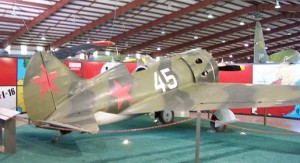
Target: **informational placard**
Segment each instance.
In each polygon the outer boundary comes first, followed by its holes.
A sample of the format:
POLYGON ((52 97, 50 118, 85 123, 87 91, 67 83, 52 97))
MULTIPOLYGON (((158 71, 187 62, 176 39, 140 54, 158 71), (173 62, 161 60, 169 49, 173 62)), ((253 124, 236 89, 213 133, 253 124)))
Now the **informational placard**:
POLYGON ((14 58, 0 57, 0 66, 1 64, 0 73, 0 86, 5 86, 16 85, 16 67, 16 59, 14 58))
POLYGON ((5 108, 13 110, 16 110, 16 86, 1 86, 0 89, 0 108, 5 108))
MULTIPOLYGON (((300 85, 300 64, 259 64, 253 66, 253 82, 254 84, 279 85, 300 85)), ((275 107, 267 108, 267 114, 270 116, 275 116, 284 117, 295 118, 300 119, 300 105, 295 105, 297 106, 293 106, 275 107)), ((253 108, 251 112, 261 115, 263 114, 263 108, 253 108)))
POLYGON ((19 112, 12 110, 4 108, 0 108, 0 120, 4 120, 5 121, 15 116, 20 113, 21 112, 19 112))
POLYGON ((73 61, 65 60, 64 63, 68 68, 69 66, 69 69, 79 76, 82 77, 83 75, 82 71, 83 65, 81 61, 73 61))

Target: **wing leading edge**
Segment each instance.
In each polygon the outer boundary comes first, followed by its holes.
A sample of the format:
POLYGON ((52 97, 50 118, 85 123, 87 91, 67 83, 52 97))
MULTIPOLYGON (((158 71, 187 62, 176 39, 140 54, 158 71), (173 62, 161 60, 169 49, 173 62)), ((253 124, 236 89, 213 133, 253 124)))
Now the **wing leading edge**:
POLYGON ((257 107, 284 106, 299 104, 300 102, 300 86, 264 85, 240 84, 232 84, 210 83, 201 83, 199 84, 194 84, 181 89, 180 92, 185 92, 178 95, 176 95, 177 90, 173 90, 160 96, 151 97, 134 105, 122 112, 122 114, 130 114, 145 113, 159 111, 168 109, 169 110, 183 111, 184 110, 210 110, 215 109, 234 108, 257 107), (163 97, 164 102, 162 103, 154 102, 163 97), (148 103, 152 103, 151 107, 149 107, 148 103))

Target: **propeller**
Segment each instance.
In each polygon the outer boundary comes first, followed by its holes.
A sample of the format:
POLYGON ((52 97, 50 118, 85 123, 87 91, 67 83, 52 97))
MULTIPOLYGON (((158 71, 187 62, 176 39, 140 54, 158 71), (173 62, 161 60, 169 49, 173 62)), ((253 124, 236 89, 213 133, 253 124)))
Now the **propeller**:
POLYGON ((219 71, 241 71, 245 70, 245 67, 242 65, 225 65, 219 66, 218 64, 219 71))
POLYGON ((242 65, 228 65, 228 64, 224 62, 223 57, 220 63, 218 63, 219 72, 220 71, 241 71, 245 70, 245 67, 242 65))

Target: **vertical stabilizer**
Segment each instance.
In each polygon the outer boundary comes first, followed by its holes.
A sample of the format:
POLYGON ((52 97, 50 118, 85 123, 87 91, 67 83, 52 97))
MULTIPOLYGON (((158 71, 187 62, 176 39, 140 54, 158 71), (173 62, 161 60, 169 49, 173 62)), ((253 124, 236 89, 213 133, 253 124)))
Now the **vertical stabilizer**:
POLYGON ((28 114, 30 118, 33 122, 35 124, 39 123, 40 120, 44 120, 48 118, 52 113, 56 111, 61 102, 69 95, 69 92, 80 79, 79 77, 72 72, 60 61, 53 56, 44 52, 38 52, 32 56, 31 60, 28 65, 25 76, 24 83, 24 100, 28 114))
POLYGON ((254 63, 266 63, 268 61, 268 57, 265 46, 265 42, 264 40, 262 28, 260 23, 257 20, 255 29, 254 46, 254 63))

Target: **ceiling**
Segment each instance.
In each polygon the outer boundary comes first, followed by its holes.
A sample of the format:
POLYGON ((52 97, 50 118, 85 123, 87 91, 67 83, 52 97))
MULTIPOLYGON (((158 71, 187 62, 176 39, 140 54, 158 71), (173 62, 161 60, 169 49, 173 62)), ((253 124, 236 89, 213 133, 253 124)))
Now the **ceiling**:
POLYGON ((241 62, 252 62, 255 20, 259 19, 264 29, 270 27, 272 31, 264 31, 268 55, 282 49, 292 48, 300 51, 300 4, 300 0, 279 0, 281 8, 275 9, 275 0, 194 0, 79 0, 0 0, 0 47, 4 48, 9 45, 25 45, 42 46, 52 49, 83 44, 89 41, 110 40, 115 42, 118 49, 122 54, 138 53, 150 55, 154 57, 161 56, 194 48, 202 48, 210 51, 217 60, 241 62), (208 19, 208 14, 214 15, 208 19), (242 20, 245 25, 240 25, 242 20), (245 48, 245 44, 250 45, 245 48))

